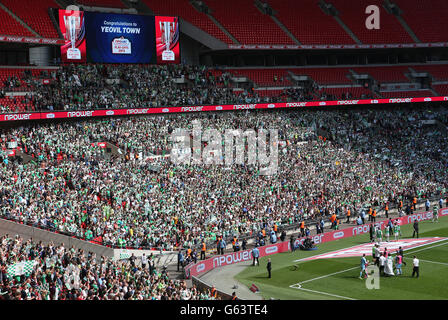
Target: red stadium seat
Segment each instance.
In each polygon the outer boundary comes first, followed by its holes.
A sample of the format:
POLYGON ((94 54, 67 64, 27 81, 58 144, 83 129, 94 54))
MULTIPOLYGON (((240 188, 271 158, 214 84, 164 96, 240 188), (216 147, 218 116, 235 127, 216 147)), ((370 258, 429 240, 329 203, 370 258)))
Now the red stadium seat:
POLYGON ((31 0, 2 0, 2 3, 7 7, 15 14, 26 23, 35 31, 45 38, 60 38, 49 15, 48 8, 59 8, 59 5, 53 0, 41 0, 37 1, 31 0))

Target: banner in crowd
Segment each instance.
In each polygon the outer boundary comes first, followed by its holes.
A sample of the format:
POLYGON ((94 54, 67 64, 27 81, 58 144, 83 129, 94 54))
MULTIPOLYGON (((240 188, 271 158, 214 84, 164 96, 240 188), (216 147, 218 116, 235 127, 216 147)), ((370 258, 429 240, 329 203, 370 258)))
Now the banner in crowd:
POLYGON ((30 260, 28 261, 24 261, 12 264, 8 266, 7 271, 7 275, 10 277, 25 275, 27 276, 31 274, 33 270, 34 267, 38 262, 34 260, 30 260))
POLYGON ((146 108, 130 109, 123 109, 72 111, 36 112, 23 113, 0 114, 0 121, 39 120, 71 118, 85 118, 111 116, 142 115, 147 114, 178 113, 190 112, 213 111, 249 110, 256 109, 302 108, 307 107, 338 106, 382 104, 414 103, 427 102, 435 102, 448 101, 448 96, 440 96, 436 97, 397 98, 387 99, 375 99, 353 100, 320 101, 277 103, 242 104, 240 105, 219 105, 197 106, 173 107, 146 108))
POLYGON ((64 39, 64 43, 61 47, 61 62, 77 62, 82 63, 86 62, 86 33, 84 17, 84 11, 59 10, 59 26, 64 39))
MULTIPOLYGON (((187 278, 201 274, 215 268, 246 261, 250 261, 253 259, 252 254, 252 249, 235 252, 217 256, 189 265, 185 269, 185 271, 187 278)), ((371 224, 367 223, 366 224, 347 228, 342 230, 335 230, 328 232, 315 235, 311 237, 311 238, 315 245, 359 235, 369 233, 370 225, 371 224)), ((421 221, 433 219, 433 214, 430 210, 426 212, 418 213, 392 219, 392 224, 396 222, 400 225, 404 225, 414 223, 414 221, 421 221)), ((290 251, 290 244, 288 240, 280 243, 259 247, 260 257, 278 253, 290 251)), ((384 220, 373 224, 382 229, 386 227, 388 220, 384 220)), ((302 244, 306 237, 296 239, 294 246, 296 247, 300 244, 302 244)), ((448 208, 439 209, 439 215, 448 215, 448 208)))
POLYGON ((180 64, 180 45, 179 41, 180 37, 179 25, 179 21, 178 17, 160 16, 156 16, 155 19, 156 41, 156 45, 157 63, 160 64, 173 63, 180 64))
POLYGON ((131 14, 124 14, 82 11, 60 10, 59 11, 59 26, 66 42, 61 48, 61 58, 63 62, 121 63, 180 63, 180 50, 179 41, 180 37, 178 17, 168 17, 131 14))

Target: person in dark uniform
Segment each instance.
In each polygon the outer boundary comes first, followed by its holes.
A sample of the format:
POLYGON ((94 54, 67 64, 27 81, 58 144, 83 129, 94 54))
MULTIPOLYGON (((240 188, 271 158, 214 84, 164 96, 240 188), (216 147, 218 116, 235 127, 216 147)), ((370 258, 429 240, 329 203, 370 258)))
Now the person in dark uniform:
POLYGON ((267 264, 268 278, 271 278, 271 260, 269 257, 267 264))
POLYGON ((282 230, 280 238, 281 242, 284 242, 286 238, 286 231, 284 230, 282 230))
POLYGON ((292 235, 291 234, 290 241, 290 246, 291 252, 294 252, 295 250, 295 237, 292 235))
POLYGON ((419 237, 418 232, 419 234, 419 229, 418 222, 419 221, 415 220, 413 226, 414 229, 413 236, 414 239, 415 235, 417 235, 417 239, 419 237))

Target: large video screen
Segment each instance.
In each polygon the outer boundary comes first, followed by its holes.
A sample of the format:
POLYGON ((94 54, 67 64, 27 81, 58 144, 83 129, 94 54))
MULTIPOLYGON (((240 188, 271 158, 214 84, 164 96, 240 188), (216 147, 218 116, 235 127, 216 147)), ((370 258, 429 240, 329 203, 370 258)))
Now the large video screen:
POLYGON ((61 48, 61 61, 66 62, 122 63, 157 63, 162 64, 171 63, 180 64, 179 25, 179 19, 174 17, 106 13, 59 10, 59 20, 61 31, 64 35, 66 43, 61 48))
POLYGON ((149 16, 122 14, 100 13, 92 13, 86 12, 86 16, 85 20, 86 26, 87 47, 88 49, 87 53, 88 61, 102 63, 102 62, 111 63, 155 63, 154 54, 155 48, 154 16, 149 16))

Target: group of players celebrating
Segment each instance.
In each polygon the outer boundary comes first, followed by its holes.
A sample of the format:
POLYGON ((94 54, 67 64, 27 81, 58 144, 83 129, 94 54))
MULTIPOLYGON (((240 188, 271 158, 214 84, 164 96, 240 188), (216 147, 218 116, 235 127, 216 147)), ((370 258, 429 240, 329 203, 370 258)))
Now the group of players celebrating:
MULTIPOLYGON (((380 247, 377 242, 372 248, 372 258, 374 265, 378 267, 379 269, 380 276, 389 276, 402 275, 402 264, 406 265, 403 259, 403 250, 401 246, 399 248, 396 252, 395 258, 393 258, 391 253, 385 247, 383 252, 380 251, 380 247), (397 271, 395 275, 394 269, 397 271)), ((365 253, 361 259, 361 270, 359 278, 361 279, 369 277, 367 270, 367 266, 369 265, 369 261, 367 259, 365 253)))
MULTIPOLYGON (((385 247, 383 252, 380 252, 380 244, 383 240, 383 234, 386 242, 389 242, 392 232, 396 242, 402 235, 400 226, 396 220, 394 224, 390 218, 384 230, 384 234, 379 226, 371 224, 370 227, 370 241, 375 244, 372 247, 372 261, 379 269, 381 276, 389 276, 402 275, 402 264, 406 265, 403 259, 403 248, 400 246, 396 253, 395 259, 394 260, 385 247), (394 272, 394 262, 395 266, 396 274, 394 272)), ((359 279, 368 278, 367 267, 369 263, 364 253, 361 259, 361 269, 359 279)), ((432 222, 438 222, 438 209, 436 205, 433 206, 433 217, 432 222)), ((427 212, 429 209, 429 200, 425 204, 427 212)), ((440 209, 442 206, 442 199, 440 199, 439 203, 440 209)), ((414 256, 414 270, 415 268, 415 262, 416 258, 414 256)), ((417 236, 418 234, 418 228, 417 230, 417 236)), ((414 230, 415 232, 415 225, 414 230)))

